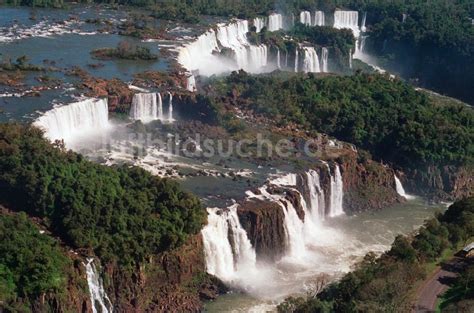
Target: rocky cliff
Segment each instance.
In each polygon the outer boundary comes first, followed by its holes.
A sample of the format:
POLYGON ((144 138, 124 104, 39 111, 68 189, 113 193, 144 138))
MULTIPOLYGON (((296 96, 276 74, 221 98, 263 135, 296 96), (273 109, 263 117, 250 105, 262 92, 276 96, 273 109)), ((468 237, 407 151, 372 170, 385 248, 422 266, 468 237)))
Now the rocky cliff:
POLYGON ((407 172, 405 176, 401 178, 405 185, 407 191, 414 194, 423 195, 435 201, 452 201, 474 195, 474 166, 467 165, 462 167, 448 166, 439 167, 435 166, 427 166, 426 170, 415 170, 407 172))
POLYGON ((242 226, 246 231, 247 235, 256 251, 257 255, 260 259, 275 260, 279 259, 284 253, 286 249, 286 238, 284 226, 284 215, 280 206, 274 202, 253 199, 244 202, 239 206, 238 211, 239 218, 242 226))
POLYGON ((152 257, 145 262, 133 269, 123 269, 114 264, 107 264, 104 269, 107 279, 105 283, 108 294, 112 301, 117 312, 200 312, 202 308, 202 300, 213 299, 226 290, 223 284, 206 273, 202 239, 200 234, 189 239, 187 243, 175 250, 152 257))

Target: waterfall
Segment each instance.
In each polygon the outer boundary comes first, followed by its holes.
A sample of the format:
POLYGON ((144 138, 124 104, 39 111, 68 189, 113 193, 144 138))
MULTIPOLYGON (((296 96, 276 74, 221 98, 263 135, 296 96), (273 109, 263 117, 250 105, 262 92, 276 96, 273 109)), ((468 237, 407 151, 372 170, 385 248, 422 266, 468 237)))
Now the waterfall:
POLYGON ((361 29, 360 27, 361 32, 366 32, 366 24, 367 12, 364 12, 363 18, 362 20, 361 29))
POLYGON ((291 202, 283 198, 282 201, 277 203, 281 206, 284 214, 284 224, 286 232, 287 238, 288 250, 289 256, 296 259, 300 259, 304 256, 305 252, 305 239, 303 229, 304 231, 304 224, 298 216, 296 210, 291 202))
POLYGON ((332 217, 344 214, 343 207, 343 183, 341 173, 338 165, 335 165, 335 170, 333 175, 331 175, 331 184, 330 205, 329 216, 332 217))
POLYGON ((138 93, 133 96, 131 109, 129 114, 130 118, 136 120, 140 120, 145 123, 158 119, 158 115, 157 94, 155 93, 138 93))
POLYGON ((265 19, 261 17, 256 17, 258 18, 254 18, 253 23, 254 27, 255 25, 256 31, 257 33, 261 32, 261 31, 265 26, 265 19))
POLYGON ((189 71, 198 71, 200 75, 209 76, 220 73, 230 67, 225 64, 221 64, 222 70, 217 70, 215 63, 220 61, 213 53, 215 51, 220 51, 215 31, 210 29, 209 31, 201 35, 194 41, 181 48, 178 55, 178 62, 189 71))
POLYGON ((322 50, 322 59, 321 66, 322 72, 328 72, 328 49, 325 47, 323 47, 322 50))
POLYGON ((398 177, 395 175, 394 175, 396 191, 398 194, 406 199, 413 199, 414 197, 406 193, 402 184, 398 177))
POLYGON ((169 93, 169 101, 168 116, 168 120, 171 124, 174 121, 173 116, 173 97, 171 93, 169 91, 168 95, 169 93))
POLYGON ((277 31, 281 29, 283 29, 283 17, 281 14, 273 13, 274 14, 270 14, 268 18, 268 31, 273 32, 273 31, 277 31))
POLYGON ((95 313, 100 312, 105 313, 112 312, 113 308, 112 304, 105 291, 103 285, 93 261, 94 261, 91 257, 85 265, 86 269, 88 287, 89 287, 90 298, 92 305, 92 312, 95 313))
POLYGON ((306 174, 307 178, 307 182, 309 193, 311 213, 314 221, 319 220, 323 220, 325 217, 325 196, 324 191, 321 187, 319 174, 314 170, 309 170, 306 174))
POLYGON ((268 60, 268 47, 265 45, 251 45, 247 39, 247 34, 249 30, 248 21, 244 20, 239 20, 226 25, 222 24, 218 25, 216 30, 212 29, 203 35, 199 36, 197 40, 179 49, 178 62, 189 71, 200 75, 207 76, 220 74, 236 70, 243 69, 250 73, 259 73, 264 70, 268 60), (230 55, 220 55, 221 48, 226 48, 234 52, 230 55))
POLYGON ((297 47, 296 50, 295 55, 295 59, 294 72, 298 72, 299 64, 298 65, 299 61, 298 63, 299 52, 297 47))
POLYGON ((288 51, 285 51, 285 67, 288 68, 288 51))
POLYGON ((402 23, 405 23, 406 19, 408 15, 405 13, 403 13, 402 16, 402 23))
POLYGON ((277 68, 280 69, 281 69, 280 53, 280 51, 278 47, 277 50, 277 68))
POLYGON ((352 69, 352 56, 353 58, 352 53, 352 49, 350 49, 349 54, 349 68, 352 69))
POLYGON ((314 23, 312 24, 315 26, 324 26, 325 24, 325 15, 323 11, 315 11, 314 23))
POLYGON ((97 99, 91 98, 82 101, 56 107, 40 116, 33 124, 45 131, 45 136, 52 141, 63 139, 67 143, 74 140, 78 136, 84 135, 85 132, 105 130, 109 127, 108 114, 108 105, 106 99, 97 99))
POLYGON ((208 208, 208 223, 201 231, 203 237, 204 249, 206 261, 207 272, 223 280, 228 282, 238 278, 239 271, 247 271, 255 267, 256 261, 256 254, 245 231, 241 226, 237 213, 237 205, 234 205, 224 210, 220 210, 217 208, 208 208))
POLYGON ((358 12, 356 11, 343 11, 337 10, 334 14, 334 28, 340 29, 345 28, 351 29, 353 33, 355 38, 359 37, 360 31, 358 24, 358 12))
POLYGON ((260 45, 258 46, 251 46, 248 48, 249 52, 249 62, 247 65, 247 69, 251 72, 258 72, 267 65, 268 57, 268 49, 266 45, 260 45))
POLYGON ((303 71, 306 73, 310 72, 312 73, 316 73, 320 72, 320 64, 319 59, 314 47, 305 47, 303 48, 304 52, 303 71))
POLYGON ((300 23, 304 24, 305 25, 310 26, 312 25, 311 18, 311 13, 308 11, 302 11, 300 14, 300 23))
POLYGON ((192 92, 196 91, 196 83, 194 75, 191 74, 187 79, 187 90, 192 92))

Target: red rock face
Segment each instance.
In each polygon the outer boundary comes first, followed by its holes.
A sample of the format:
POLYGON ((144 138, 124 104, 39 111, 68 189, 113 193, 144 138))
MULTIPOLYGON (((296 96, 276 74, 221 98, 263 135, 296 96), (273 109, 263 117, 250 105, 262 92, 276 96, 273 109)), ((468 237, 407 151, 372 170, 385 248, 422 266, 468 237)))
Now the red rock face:
POLYGON ((256 200, 246 201, 239 206, 238 211, 239 219, 249 238, 253 246, 256 250, 257 255, 260 259, 277 260, 285 253, 286 247, 286 238, 284 226, 284 215, 280 206, 276 203, 268 201, 256 200))
POLYGON ((136 268, 128 270, 119 268, 113 263, 106 266, 106 276, 110 278, 110 283, 106 288, 117 312, 199 312, 203 309, 201 299, 213 299, 226 290, 223 284, 205 272, 205 262, 201 235, 199 234, 189 239, 187 243, 175 250, 158 255, 151 258, 136 268))
POLYGON ((436 201, 452 201, 474 195, 474 167, 465 166, 461 167, 451 166, 445 166, 441 167, 433 166, 428 166, 423 170, 415 170, 406 173, 407 180, 406 184, 408 191, 417 194, 424 195, 436 201))

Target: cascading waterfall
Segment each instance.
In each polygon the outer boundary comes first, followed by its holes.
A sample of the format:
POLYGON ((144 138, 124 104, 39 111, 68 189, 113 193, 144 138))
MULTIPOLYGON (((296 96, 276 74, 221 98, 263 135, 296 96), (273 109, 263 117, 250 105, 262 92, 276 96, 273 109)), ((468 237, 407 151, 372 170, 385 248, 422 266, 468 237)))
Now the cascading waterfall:
POLYGON ((133 96, 131 109, 129 114, 132 119, 136 120, 140 120, 145 123, 158 119, 159 113, 158 115, 157 93, 138 93, 133 96))
POLYGON ((200 75, 209 76, 213 74, 218 74, 226 70, 232 70, 228 64, 220 64, 223 69, 217 70, 215 64, 215 63, 220 61, 213 53, 215 51, 219 52, 220 50, 217 40, 216 34, 214 30, 209 30, 209 31, 201 35, 194 41, 181 48, 178 55, 178 62, 189 71, 197 71, 200 75))
POLYGON ((277 47, 277 68, 280 69, 281 69, 281 64, 280 55, 280 51, 277 47))
POLYGON ((281 29, 283 29, 283 18, 282 14, 274 13, 272 14, 270 14, 268 18, 268 31, 273 32, 273 31, 277 31, 281 29))
POLYGON ((332 217, 338 216, 344 214, 343 207, 343 183, 341 173, 338 165, 335 165, 334 175, 331 175, 331 184, 330 205, 329 216, 332 217))
POLYGON ((362 20, 361 29, 360 27, 361 32, 366 32, 366 24, 367 12, 364 12, 364 14, 362 20))
POLYGON ((256 32, 259 33, 265 26, 266 25, 265 18, 261 17, 256 17, 258 18, 254 18, 253 23, 254 27, 256 28, 256 32))
POLYGON ((414 197, 410 195, 407 194, 401 182, 397 176, 395 174, 394 176, 396 191, 398 194, 406 199, 413 199, 414 197))
POLYGON ((168 95, 169 93, 169 101, 168 116, 168 120, 170 123, 174 121, 173 116, 173 97, 171 93, 169 91, 168 95))
POLYGON ((248 48, 249 52, 248 59, 249 57, 249 62, 246 68, 252 72, 257 72, 261 69, 267 65, 268 59, 268 47, 265 45, 260 45, 258 46, 249 46, 248 48))
POLYGON ((325 47, 323 47, 322 50, 322 59, 321 66, 322 72, 328 72, 328 49, 325 47))
POLYGON ((324 26, 325 24, 325 15, 323 11, 315 11, 314 23, 312 24, 315 26, 324 26))
POLYGON ((251 45, 247 39, 247 34, 249 30, 248 21, 244 20, 239 20, 226 25, 219 24, 216 31, 212 29, 206 33, 198 37, 196 41, 190 43, 179 50, 178 59, 179 63, 190 72, 200 75, 207 76, 216 75, 236 70, 243 69, 250 73, 259 73, 266 69, 268 58, 268 49, 266 45, 251 45), (232 51, 232 55, 220 55, 221 48, 226 48, 232 51))
POLYGON ((343 11, 337 10, 334 14, 334 23, 333 27, 339 29, 346 28, 351 29, 354 35, 354 37, 358 38, 360 33, 360 30, 358 24, 358 11, 343 11))
POLYGON ((163 120, 164 119, 163 116, 163 107, 162 98, 160 93, 157 93, 157 98, 158 114, 158 118, 159 120, 163 120))
POLYGON ((104 130, 109 127, 108 114, 108 105, 106 99, 97 99, 91 98, 82 101, 56 107, 40 116, 34 123, 34 125, 44 130, 46 137, 52 141, 61 139, 68 143, 87 132, 104 130))
POLYGON ((285 199, 283 199, 277 203, 281 206, 283 211, 285 219, 285 228, 287 237, 288 249, 288 256, 297 259, 301 259, 305 254, 304 226, 303 222, 299 217, 296 212, 296 210, 291 202, 285 199))
POLYGON ((208 208, 208 223, 201 232, 203 237, 204 249, 206 260, 207 272, 218 277, 224 281, 229 282, 233 280, 238 279, 239 273, 243 271, 247 272, 255 268, 256 264, 256 254, 245 231, 241 226, 237 213, 237 204, 223 210, 216 208, 208 208))
POLYGON ((112 304, 105 291, 103 285, 96 268, 94 262, 95 261, 91 258, 87 260, 87 264, 85 264, 86 270, 88 287, 89 287, 90 298, 92 305, 92 309, 93 313, 101 312, 104 313, 112 312, 113 308, 112 304))
POLYGON ((299 64, 298 65, 299 61, 298 59, 299 57, 299 52, 298 48, 296 48, 295 57, 295 59, 294 72, 298 72, 299 64))
POLYGON ((285 51, 285 67, 288 68, 288 51, 285 51))
POLYGON ((316 52, 314 47, 305 47, 303 48, 304 52, 303 71, 306 73, 310 72, 312 73, 316 73, 320 72, 320 65, 319 58, 316 52))
MULTIPOLYGON (((250 191, 246 192, 248 199, 256 198, 261 200, 274 202, 281 207, 284 217, 284 225, 287 247, 287 252, 283 260, 292 262, 305 260, 309 252, 308 247, 313 245, 320 240, 322 222, 327 216, 331 217, 344 214, 342 207, 342 177, 338 165, 335 165, 334 173, 330 177, 330 202, 327 210, 324 190, 321 185, 319 173, 315 170, 309 170, 303 177, 295 174, 289 174, 273 179, 267 184, 259 188, 257 193, 250 191), (297 209, 284 192, 271 193, 271 186, 277 186, 281 189, 296 193, 299 198, 300 209, 304 211, 304 221, 298 216, 297 209), (298 187, 299 179, 303 179, 309 192, 308 197, 309 202, 306 201, 298 187)), ((237 281, 245 275, 256 273, 256 258, 255 251, 251 244, 245 231, 241 226, 237 213, 238 203, 222 211, 216 208, 208 209, 208 224, 202 231, 208 272, 228 282, 237 281)), ((330 167, 326 165, 330 174, 330 167)))
POLYGON ((314 170, 309 170, 306 174, 307 182, 308 186, 310 203, 311 213, 313 220, 324 220, 326 214, 325 211, 326 206, 325 203, 325 196, 324 191, 321 187, 319 174, 314 170))
POLYGON ((349 68, 352 69, 352 60, 353 56, 352 53, 352 49, 350 49, 349 52, 349 68))
POLYGON ((303 25, 311 26, 312 24, 311 17, 311 13, 308 11, 304 11, 300 12, 300 23, 305 24, 303 25))

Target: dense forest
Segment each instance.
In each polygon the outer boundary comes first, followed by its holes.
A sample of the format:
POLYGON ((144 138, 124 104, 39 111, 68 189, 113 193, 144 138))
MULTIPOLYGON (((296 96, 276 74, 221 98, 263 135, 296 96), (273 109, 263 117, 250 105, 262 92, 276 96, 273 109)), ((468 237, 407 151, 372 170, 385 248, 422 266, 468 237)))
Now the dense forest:
MULTIPOLYGON (((280 312, 308 313, 323 312, 407 312, 411 311, 411 300, 410 296, 414 286, 425 278, 428 267, 446 252, 456 252, 458 247, 467 243, 474 235, 474 196, 457 202, 450 206, 446 212, 426 222, 417 235, 413 237, 397 236, 390 250, 378 258, 373 253, 369 253, 357 266, 356 270, 345 275, 341 280, 330 285, 317 295, 307 298, 289 298, 278 307, 280 312)), ((466 307, 471 307, 474 302, 474 275, 466 275, 459 278, 453 287, 456 291, 456 298, 452 298, 445 303, 446 307, 452 306, 455 312, 457 303, 466 299, 471 303, 466 307)), ((472 272, 472 265, 465 267, 465 274, 472 272)))
POLYGON ((105 262, 116 261, 123 265, 129 265, 138 263, 151 255, 179 246, 189 235, 198 233, 206 221, 206 213, 197 198, 181 190, 176 182, 154 176, 139 168, 131 167, 109 167, 95 164, 86 160, 80 155, 64 149, 60 143, 52 145, 42 137, 42 132, 36 128, 14 124, 1 124, 0 129, 0 203, 14 210, 26 212, 30 215, 40 217, 51 231, 72 247, 90 249, 105 262))
POLYGON ((407 169, 414 168, 422 168, 429 164, 444 165, 472 164, 474 153, 474 113, 472 109, 461 104, 454 103, 441 105, 401 80, 391 78, 385 75, 358 74, 351 76, 332 76, 322 79, 312 74, 304 76, 296 75, 251 76, 242 71, 213 82, 214 87, 221 96, 238 96, 239 102, 247 108, 270 117, 281 125, 294 122, 310 130, 314 130, 332 135, 341 140, 350 142, 370 152, 374 157, 407 169))
POLYGON ((66 270, 71 261, 65 256, 57 241, 42 233, 29 219, 25 213, 18 214, 0 215, 0 257, 0 306, 10 312, 29 311, 27 307, 17 307, 14 303, 19 298, 35 298, 48 292, 63 292, 67 282, 66 270))

